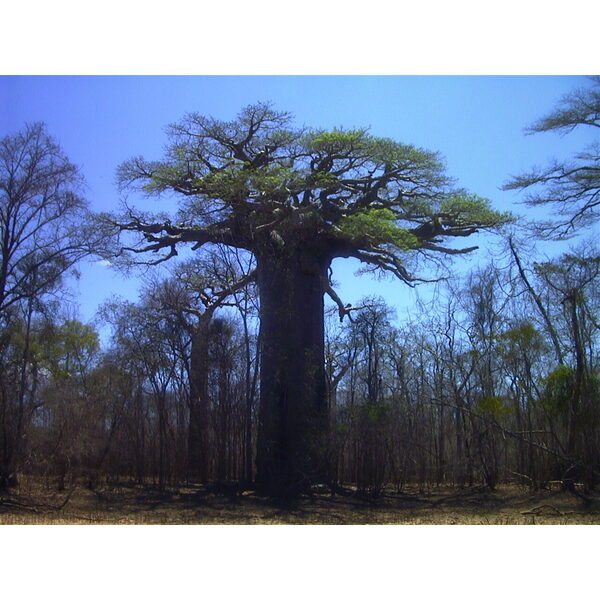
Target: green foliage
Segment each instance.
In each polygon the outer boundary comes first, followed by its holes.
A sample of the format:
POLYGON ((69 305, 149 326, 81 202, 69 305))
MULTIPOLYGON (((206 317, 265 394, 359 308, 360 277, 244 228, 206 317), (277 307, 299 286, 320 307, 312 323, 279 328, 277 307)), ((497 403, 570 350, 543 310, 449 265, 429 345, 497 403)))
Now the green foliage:
POLYGON ((452 181, 439 154, 386 138, 371 136, 365 128, 322 130, 290 129, 290 115, 261 104, 247 107, 236 121, 226 122, 191 114, 180 123, 171 127, 171 143, 162 162, 145 161, 138 157, 126 162, 119 171, 119 182, 153 195, 171 191, 184 196, 176 219, 182 234, 170 232, 168 219, 150 224, 150 217, 142 214, 135 220, 128 218, 122 230, 154 233, 150 244, 135 250, 164 251, 158 262, 176 255, 173 249, 176 243, 225 243, 254 252, 272 244, 295 248, 298 241, 313 240, 323 256, 358 256, 368 269, 389 272, 406 281, 414 280, 399 253, 417 249, 451 254, 471 252, 475 247, 458 249, 441 246, 444 239, 469 236, 482 229, 493 229, 509 220, 509 215, 492 210, 488 201, 460 190, 451 193, 452 181))
POLYGON ((338 183, 338 177, 333 173, 321 171, 314 172, 316 173, 308 175, 305 181, 306 187, 318 189, 319 188, 328 188, 334 186, 338 183))
POLYGON ((573 395, 573 390, 575 382, 575 372, 572 367, 565 365, 560 365, 546 376, 542 381, 543 388, 542 403, 544 407, 550 414, 561 415, 566 415, 573 395))
POLYGON ((389 209, 370 209, 363 212, 350 216, 342 218, 338 224, 339 229, 354 240, 367 240, 374 245, 385 244, 392 244, 397 248, 403 250, 418 248, 420 244, 418 238, 406 229, 396 226, 396 215, 389 209))
POLYGON ((57 379, 65 379, 81 373, 88 364, 91 359, 100 349, 99 337, 94 328, 77 320, 67 320, 59 325, 52 323, 34 323, 28 336, 25 322, 21 320, 14 320, 9 329, 5 329, 7 339, 13 352, 18 356, 22 356, 27 345, 29 361, 33 364, 44 369, 57 379))
POLYGON ((428 178, 435 179, 440 186, 447 182, 444 173, 445 168, 440 156, 438 153, 419 148, 409 144, 403 144, 395 141, 389 138, 377 137, 372 137, 369 141, 369 151, 374 160, 393 169, 401 168, 408 163, 424 169, 427 174, 428 178))
MULTIPOLYGON (((576 380, 575 368, 565 365, 560 365, 546 376, 542 381, 543 387, 542 402, 544 407, 550 414, 566 416, 573 399, 576 380)), ((584 376, 582 384, 583 387, 582 392, 583 407, 576 407, 577 410, 581 409, 588 410, 600 405, 600 377, 595 373, 589 373, 584 376)))
MULTIPOLYGON (((352 407, 348 406, 343 409, 342 413, 349 422, 363 423, 372 425, 385 423, 389 417, 390 410, 386 403, 365 402, 364 404, 352 407)), ((348 425, 343 423, 337 426, 339 432, 343 432, 347 431, 348 425)))
POLYGON ((476 407, 476 411, 483 415, 497 419, 500 419, 510 413, 510 408, 505 403, 504 398, 497 396, 489 396, 487 397, 482 397, 477 400, 476 407))
POLYGON ((517 358, 524 353, 532 352, 537 353, 543 351, 547 345, 542 334, 529 322, 522 322, 505 331, 500 334, 498 349, 501 355, 505 358, 517 358))
POLYGON ((456 195, 444 200, 440 204, 440 213, 450 216, 455 223, 473 224, 492 227, 509 223, 514 220, 509 212, 499 212, 491 208, 489 200, 476 195, 466 194, 456 195))
POLYGON ((388 417, 389 413, 388 407, 383 404, 369 402, 364 405, 363 410, 363 417, 367 422, 372 423, 382 423, 386 421, 388 417))
MULTIPOLYGON (((350 430, 350 426, 348 422, 343 422, 335 424, 332 428, 332 430, 335 434, 339 435, 344 436, 348 434, 350 430)), ((342 411, 343 416, 346 416, 348 414, 347 411, 342 411)))
POLYGON ((270 199, 279 200, 281 195, 287 197, 290 190, 299 189, 304 183, 301 178, 300 173, 291 169, 286 166, 275 163, 257 170, 250 171, 248 182, 250 188, 270 199))
POLYGON ((366 146, 370 138, 364 129, 349 130, 345 131, 341 129, 335 129, 331 131, 319 131, 313 132, 305 138, 305 146, 310 152, 321 153, 333 156, 345 155, 349 152, 366 146))
POLYGON ((44 327, 34 338, 34 346, 37 359, 56 379, 68 378, 79 373, 87 364, 90 359, 99 349, 99 337, 93 327, 76 320, 68 320, 58 326, 53 325, 44 327))
POLYGON ((250 164, 234 160, 229 166, 186 180, 187 164, 162 164, 156 168, 151 178, 142 186, 142 190, 149 195, 160 193, 170 188, 177 180, 186 181, 186 186, 194 188, 198 194, 233 203, 250 195, 269 201, 278 201, 285 198, 290 192, 307 188, 326 187, 336 182, 337 178, 331 173, 316 173, 307 177, 302 171, 292 169, 280 163, 274 163, 258 168, 250 168, 250 164))

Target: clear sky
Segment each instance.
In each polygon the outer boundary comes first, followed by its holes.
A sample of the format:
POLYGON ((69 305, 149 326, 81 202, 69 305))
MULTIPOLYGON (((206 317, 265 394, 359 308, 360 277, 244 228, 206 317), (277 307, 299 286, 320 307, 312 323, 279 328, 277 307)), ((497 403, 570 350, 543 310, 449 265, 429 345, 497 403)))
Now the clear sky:
MULTIPOLYGON (((160 158, 165 140, 164 127, 191 111, 231 120, 243 106, 260 101, 272 101, 276 108, 294 113, 297 124, 320 128, 369 126, 371 133, 443 153, 449 172, 460 186, 491 200, 494 208, 526 214, 517 194, 499 190, 510 176, 543 164, 552 157, 567 157, 590 142, 592 133, 583 131, 561 136, 554 134, 523 135, 523 128, 551 110, 559 99, 573 88, 590 84, 586 77, 570 76, 278 76, 156 76, 140 77, 118 76, 33 76, 29 77, 0 77, 0 136, 17 131, 26 122, 43 121, 74 163, 79 164, 87 182, 87 196, 93 209, 105 211, 118 210, 119 195, 114 182, 117 165, 133 155, 143 155, 147 158, 160 158)), ((138 281, 127 280, 103 265, 92 262, 83 265, 81 278, 73 287, 83 321, 91 320, 100 303, 114 293, 135 301, 138 281)), ((351 261, 335 261, 334 278, 339 284, 344 301, 355 302, 365 294, 382 294, 391 305, 410 306, 415 294, 399 281, 376 282, 367 276, 353 277, 357 265, 351 261)), ((461 269, 487 259, 485 248, 475 253, 461 269)), ((160 202, 151 201, 151 208, 161 209, 160 202)))

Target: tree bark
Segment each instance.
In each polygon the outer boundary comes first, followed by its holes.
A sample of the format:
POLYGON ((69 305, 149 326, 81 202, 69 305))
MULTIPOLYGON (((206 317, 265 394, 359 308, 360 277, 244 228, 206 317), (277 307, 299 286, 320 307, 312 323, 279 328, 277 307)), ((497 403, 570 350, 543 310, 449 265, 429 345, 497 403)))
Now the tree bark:
POLYGON ((329 481, 328 450, 328 418, 324 353, 324 283, 330 260, 314 252, 299 249, 291 252, 267 252, 257 255, 257 277, 260 299, 261 378, 257 459, 257 483, 259 488, 273 496, 294 496, 308 489, 312 483, 321 482, 325 483, 329 481))
POLYGON ((189 478, 198 479, 204 483, 208 481, 209 472, 208 439, 208 422, 209 410, 208 387, 209 355, 209 339, 210 325, 212 314, 205 313, 199 320, 192 337, 192 341, 190 361, 190 391, 187 474, 189 478))
POLYGON ((564 364, 564 360, 558 336, 556 330, 548 313, 544 306, 540 297, 534 289, 528 279, 514 245, 513 239, 509 237, 509 246, 521 278, 534 301, 545 324, 553 344, 556 356, 560 365, 564 364))

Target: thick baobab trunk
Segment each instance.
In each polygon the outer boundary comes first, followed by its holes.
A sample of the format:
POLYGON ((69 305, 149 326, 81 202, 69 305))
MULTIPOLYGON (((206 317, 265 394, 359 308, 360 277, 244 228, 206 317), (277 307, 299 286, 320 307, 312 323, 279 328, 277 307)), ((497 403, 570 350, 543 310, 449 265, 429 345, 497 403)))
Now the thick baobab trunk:
POLYGON ((294 496, 307 489, 311 483, 328 481, 328 418, 324 356, 324 279, 329 262, 301 250, 287 256, 257 255, 257 279, 260 297, 261 357, 260 384, 260 402, 257 459, 257 483, 261 489, 274 496, 294 496))

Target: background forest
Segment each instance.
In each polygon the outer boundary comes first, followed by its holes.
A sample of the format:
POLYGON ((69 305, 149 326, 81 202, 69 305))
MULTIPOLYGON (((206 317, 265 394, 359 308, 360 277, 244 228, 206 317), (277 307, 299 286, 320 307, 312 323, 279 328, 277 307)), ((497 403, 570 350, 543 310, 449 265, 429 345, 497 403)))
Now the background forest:
MULTIPOLYGON (((370 293, 351 306, 331 288, 325 312, 325 375, 329 433, 325 449, 330 468, 328 484, 332 489, 351 488, 372 496, 414 483, 424 490, 438 485, 495 487, 506 482, 540 489, 557 483, 583 497, 600 483, 600 374, 599 353, 600 253, 596 244, 600 181, 598 142, 565 162, 556 162, 511 179, 505 189, 521 189, 530 206, 546 208, 547 219, 518 220, 505 218, 492 240, 494 259, 453 275, 447 271, 406 317, 398 320, 395 305, 377 295, 377 284, 364 277, 370 293), (551 258, 536 259, 536 242, 570 239, 569 248, 551 258)), ((130 481, 167 490, 192 481, 229 489, 251 487, 256 475, 261 353, 258 294, 253 276, 254 258, 247 250, 215 244, 160 271, 149 271, 137 302, 115 299, 104 303, 98 314, 111 333, 76 318, 64 295, 69 275, 86 256, 113 257, 110 236, 86 206, 82 175, 42 124, 30 124, 0 141, 0 489, 18 485, 20 476, 36 475, 49 488, 68 489, 81 482, 93 489, 130 481)), ((553 113, 534 124, 531 131, 568 133, 575 128, 600 128, 600 89, 597 77, 561 101, 553 113)), ((352 223, 361 234, 380 235, 391 219, 372 216, 352 223)))

